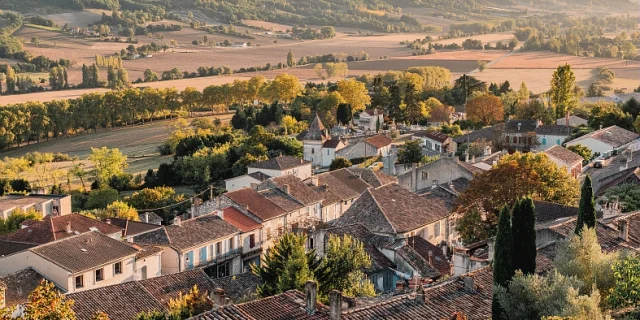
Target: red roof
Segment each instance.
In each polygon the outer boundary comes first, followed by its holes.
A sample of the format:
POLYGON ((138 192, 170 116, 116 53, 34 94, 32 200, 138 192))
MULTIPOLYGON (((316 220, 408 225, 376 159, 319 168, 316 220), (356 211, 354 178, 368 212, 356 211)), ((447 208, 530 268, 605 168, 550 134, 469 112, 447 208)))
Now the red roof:
POLYGON ((237 228, 243 232, 246 232, 254 230, 260 227, 262 225, 233 207, 228 207, 223 209, 223 219, 237 228))
POLYGON ((117 226, 113 225, 78 214, 71 214, 55 217, 48 215, 41 221, 29 221, 23 224, 23 228, 9 234, 5 235, 0 238, 7 240, 28 243, 42 244, 76 235, 76 234, 88 232, 94 229, 104 234, 121 233, 123 229, 117 226), (70 224, 71 232, 66 231, 67 224, 70 224))
POLYGON ((257 216, 262 220, 266 220, 280 216, 287 212, 251 188, 244 188, 231 192, 224 193, 224 196, 237 203, 248 207, 248 211, 257 216))
POLYGON ((378 134, 365 139, 364 141, 378 149, 382 148, 391 144, 393 140, 385 135, 381 134, 378 134))

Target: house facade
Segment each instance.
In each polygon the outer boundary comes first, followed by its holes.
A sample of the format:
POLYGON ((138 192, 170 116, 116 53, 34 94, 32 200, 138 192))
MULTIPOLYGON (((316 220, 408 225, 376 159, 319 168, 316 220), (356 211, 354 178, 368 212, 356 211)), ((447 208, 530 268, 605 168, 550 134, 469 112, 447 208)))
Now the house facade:
POLYGON ((571 126, 555 125, 542 125, 535 128, 536 137, 539 144, 535 147, 539 150, 545 150, 553 146, 561 146, 571 134, 571 126))
POLYGON ((29 195, 7 195, 0 197, 0 218, 5 219, 11 215, 14 210, 21 209, 25 211, 32 208, 41 213, 43 218, 48 215, 57 216, 72 214, 71 203, 71 195, 56 195, 34 194, 29 195))
POLYGON ((509 120, 505 123, 504 136, 504 141, 507 147, 513 150, 528 151, 537 147, 539 143, 536 133, 536 129, 542 124, 539 120, 509 120))
MULTIPOLYGON (((0 258, 0 275, 7 275, 26 268, 32 268, 54 283, 67 293, 72 293, 135 280, 139 269, 143 267, 137 265, 136 257, 140 251, 132 246, 97 232, 88 232, 76 236, 38 246, 0 258)), ((156 256, 155 265, 150 258, 148 266, 152 266, 157 272, 149 272, 148 277, 157 276, 161 267, 158 263, 161 251, 157 251, 150 256, 156 256)))
POLYGON ((624 129, 617 126, 612 126, 610 127, 604 128, 587 134, 572 140, 566 143, 566 146, 581 145, 588 147, 593 153, 598 153, 602 155, 608 154, 611 155, 612 151, 630 143, 635 140, 638 139, 639 135, 630 131, 624 129))
POLYGON ((165 226, 157 230, 133 237, 133 242, 136 243, 156 246, 164 249, 162 256, 162 274, 172 274, 196 268, 201 268, 211 276, 215 278, 242 273, 242 266, 240 256, 242 248, 238 229, 215 214, 210 214, 183 221, 180 217, 176 217, 173 225, 165 226))
POLYGON ((279 156, 267 160, 254 163, 247 166, 248 175, 258 180, 262 181, 267 180, 264 178, 288 175, 293 175, 301 179, 306 179, 312 175, 312 161, 305 160, 292 156, 279 156), (258 176, 258 174, 262 174, 262 176, 258 176))
POLYGON ((325 161, 323 161, 323 156, 322 149, 323 145, 326 141, 331 139, 329 132, 324 126, 317 114, 316 114, 314 119, 310 125, 308 130, 306 130, 299 134, 296 138, 303 143, 303 159, 309 162, 314 166, 322 166, 325 161))
POLYGON ((575 178, 579 176, 582 171, 582 163, 584 160, 580 155, 576 154, 569 150, 559 145, 555 145, 543 151, 558 167, 566 169, 569 174, 575 178))
POLYGON ((415 164, 398 165, 402 167, 397 172, 401 172, 398 176, 398 184, 408 190, 415 192, 421 192, 432 188, 440 184, 449 182, 461 178, 469 180, 473 179, 474 174, 482 173, 481 169, 460 161, 456 158, 442 157, 437 160, 422 166, 415 164))
POLYGON ((363 111, 358 114, 359 118, 356 121, 357 126, 362 129, 366 131, 373 132, 378 132, 381 128, 384 123, 384 116, 382 110, 375 108, 373 109, 368 109, 363 111))
POLYGON ((455 153, 457 149, 457 144, 452 138, 447 135, 437 131, 422 131, 413 135, 412 138, 414 140, 421 140, 421 145, 431 151, 442 154, 455 153))

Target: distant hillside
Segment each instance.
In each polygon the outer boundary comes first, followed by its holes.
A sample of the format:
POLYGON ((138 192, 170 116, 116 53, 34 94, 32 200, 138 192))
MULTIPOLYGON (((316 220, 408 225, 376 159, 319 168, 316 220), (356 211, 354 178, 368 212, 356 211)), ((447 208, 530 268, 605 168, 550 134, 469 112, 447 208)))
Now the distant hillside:
POLYGON ((58 7, 64 9, 75 9, 80 10, 84 8, 93 8, 113 10, 119 8, 119 0, 0 0, 0 9, 20 11, 27 11, 31 9, 45 6, 54 7, 58 7))

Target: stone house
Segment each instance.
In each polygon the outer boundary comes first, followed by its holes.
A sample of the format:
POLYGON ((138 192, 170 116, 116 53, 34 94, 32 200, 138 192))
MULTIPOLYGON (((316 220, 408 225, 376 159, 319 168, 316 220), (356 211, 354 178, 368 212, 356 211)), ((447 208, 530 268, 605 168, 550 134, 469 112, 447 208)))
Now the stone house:
POLYGON ((27 210, 32 208, 41 213, 43 218, 48 215, 57 216, 67 215, 72 213, 71 204, 71 195, 56 195, 34 194, 25 195, 17 194, 11 194, 0 197, 0 218, 6 219, 17 209, 27 210))
POLYGON ((420 140, 422 141, 421 145, 429 150, 440 154, 455 153, 457 149, 457 143, 449 136, 443 133, 436 131, 420 131, 412 136, 412 140, 420 140))
POLYGON ((555 145, 543 151, 559 168, 565 168, 570 175, 576 178, 581 174, 582 170, 582 162, 585 160, 581 156, 559 145, 555 145))
POLYGON ((621 148, 635 140, 638 139, 639 135, 627 130, 614 125, 610 127, 604 128, 587 134, 572 140, 566 143, 566 146, 571 146, 579 144, 589 148, 594 153, 598 153, 602 155, 612 155, 613 150, 621 148))
POLYGON ((355 121, 358 127, 366 131, 373 132, 378 132, 378 125, 381 130, 384 120, 384 116, 382 110, 375 108, 373 109, 368 109, 363 111, 358 114, 359 117, 355 121))
POLYGON ((542 123, 538 120, 509 120, 505 123, 504 136, 504 140, 507 147, 513 150, 528 151, 535 148, 539 143, 536 134, 536 130, 542 123))
POLYGON ((398 176, 398 184, 408 190, 415 192, 421 192, 432 188, 440 184, 449 182, 460 178, 464 178, 468 180, 472 180, 474 175, 482 173, 483 170, 461 161, 456 158, 442 157, 437 160, 427 164, 420 166, 416 164, 411 164, 401 165, 398 176))

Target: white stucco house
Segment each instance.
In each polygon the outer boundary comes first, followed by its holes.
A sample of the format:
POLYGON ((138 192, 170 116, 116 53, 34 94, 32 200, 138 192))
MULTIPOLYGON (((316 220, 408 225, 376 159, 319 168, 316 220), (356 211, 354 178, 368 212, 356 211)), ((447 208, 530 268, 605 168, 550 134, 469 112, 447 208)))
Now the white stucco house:
POLYGON ((571 127, 562 125, 542 125, 535 128, 535 132, 539 145, 535 146, 539 150, 545 150, 553 146, 558 146, 562 145, 565 141, 571 134, 571 127))
POLYGON ((543 151, 557 166, 561 168, 565 168, 569 174, 575 178, 582 172, 582 163, 584 159, 579 155, 561 146, 555 145, 543 151))
POLYGON ((639 135, 630 131, 624 129, 617 126, 613 126, 605 128, 590 133, 572 140, 566 143, 566 146, 581 145, 588 147, 593 153, 599 153, 603 155, 608 152, 611 152, 616 149, 628 144, 634 140, 638 139, 639 135))
POLYGON ((422 131, 413 135, 411 139, 416 140, 420 140, 422 141, 421 145, 431 151, 439 153, 444 154, 451 152, 455 153, 457 149, 457 143, 449 136, 445 134, 438 131, 422 131))
POLYGON ((384 122, 384 116, 382 110, 376 108, 372 109, 368 109, 363 111, 359 113, 359 117, 356 121, 358 127, 366 131, 377 132, 378 126, 381 128, 384 122))

